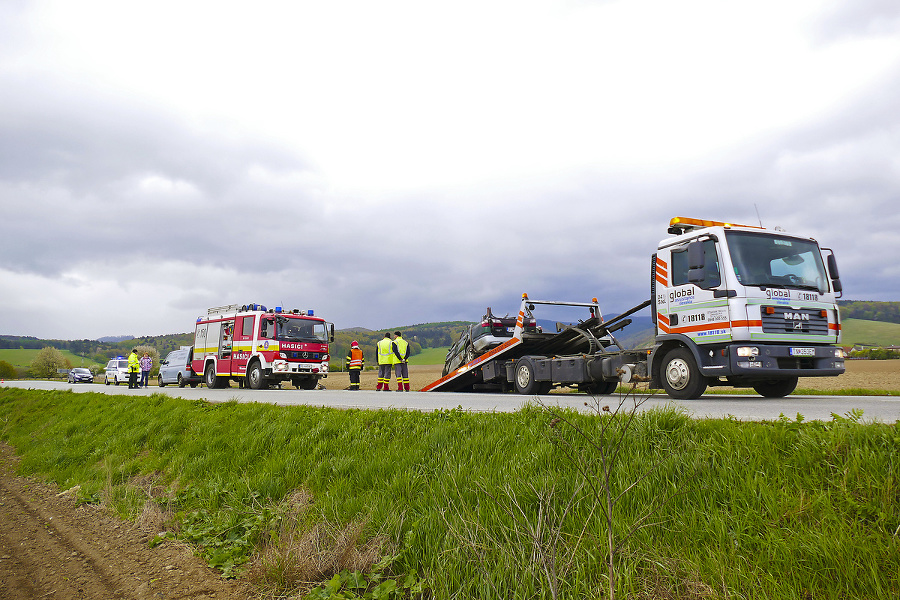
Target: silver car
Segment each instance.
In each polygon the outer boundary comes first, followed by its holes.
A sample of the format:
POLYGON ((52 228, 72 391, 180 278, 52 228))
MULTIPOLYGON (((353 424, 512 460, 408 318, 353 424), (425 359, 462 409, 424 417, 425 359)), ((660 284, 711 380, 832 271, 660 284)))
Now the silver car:
POLYGON ((179 388, 188 385, 195 388, 202 380, 201 376, 195 374, 190 370, 189 366, 192 360, 192 346, 187 346, 170 352, 160 364, 158 379, 158 386, 163 387, 169 384, 178 384, 179 388))

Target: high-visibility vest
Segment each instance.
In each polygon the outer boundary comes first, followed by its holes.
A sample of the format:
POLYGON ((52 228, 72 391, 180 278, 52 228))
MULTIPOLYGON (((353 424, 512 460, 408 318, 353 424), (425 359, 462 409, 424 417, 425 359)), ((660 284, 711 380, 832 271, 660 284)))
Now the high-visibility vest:
POLYGON ((135 353, 131 353, 128 358, 128 368, 129 372, 136 372, 140 371, 139 359, 135 353))
MULTIPOLYGON (((397 348, 397 350, 403 359, 407 359, 408 346, 408 342, 401 337, 402 336, 397 336, 393 343, 397 348)), ((403 361, 396 355, 393 351, 391 356, 393 364, 397 364, 403 361)))
POLYGON ((348 369, 362 369, 364 361, 363 354, 362 350, 358 348, 351 348, 348 357, 348 369))
POLYGON ((378 364, 381 365, 385 364, 388 365, 393 364, 392 357, 392 347, 393 343, 391 339, 386 337, 377 343, 378 355, 378 364))

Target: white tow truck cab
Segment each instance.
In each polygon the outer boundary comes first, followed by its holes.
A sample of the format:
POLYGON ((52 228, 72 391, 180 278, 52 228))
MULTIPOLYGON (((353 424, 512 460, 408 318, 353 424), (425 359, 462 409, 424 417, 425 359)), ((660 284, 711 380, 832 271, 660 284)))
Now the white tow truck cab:
POLYGON ((653 259, 651 285, 652 310, 657 333, 649 370, 653 382, 675 397, 697 397, 711 384, 753 388, 764 396, 777 397, 793 392, 799 376, 833 376, 845 372, 841 348, 833 346, 840 342, 841 328, 837 299, 842 290, 833 251, 819 247, 815 239, 750 226, 678 217, 671 220, 668 232, 678 237, 661 240, 653 259))

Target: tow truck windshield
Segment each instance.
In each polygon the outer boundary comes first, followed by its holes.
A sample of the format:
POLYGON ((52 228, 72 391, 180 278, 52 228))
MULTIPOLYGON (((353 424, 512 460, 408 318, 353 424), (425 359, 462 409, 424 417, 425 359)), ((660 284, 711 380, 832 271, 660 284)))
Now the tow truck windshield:
POLYGON ((821 294, 829 292, 828 280, 818 245, 812 240, 782 236, 762 235, 745 232, 726 231, 726 240, 738 281, 744 286, 791 288, 817 291, 821 294))

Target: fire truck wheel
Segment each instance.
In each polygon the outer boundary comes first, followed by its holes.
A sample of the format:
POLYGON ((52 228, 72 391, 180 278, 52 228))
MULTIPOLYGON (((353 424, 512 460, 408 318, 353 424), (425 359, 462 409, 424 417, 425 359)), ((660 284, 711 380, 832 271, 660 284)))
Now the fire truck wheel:
POLYGON ((520 357, 516 362, 514 368, 516 389, 519 394, 532 395, 539 393, 539 384, 535 379, 535 367, 534 362, 531 357, 520 357))
POLYGON ((692 354, 687 348, 679 347, 667 352, 661 367, 660 379, 667 394, 673 398, 681 400, 699 398, 708 386, 708 380, 700 372, 692 354))
POLYGON ((788 379, 764 382, 753 385, 753 389, 763 397, 772 398, 779 398, 787 396, 796 388, 798 381, 797 377, 788 378, 788 379))
POLYGON ((318 383, 318 379, 314 377, 310 377, 308 378, 302 379, 295 384, 295 386, 301 389, 306 390, 312 390, 316 389, 318 383))
POLYGON ((206 368, 204 375, 204 382, 209 389, 213 389, 221 387, 220 378, 216 375, 215 371, 215 367, 213 363, 209 363, 206 368))
POLYGON ((264 377, 258 361, 254 361, 247 370, 246 377, 247 384, 249 388, 255 390, 264 389, 266 386, 264 377))

